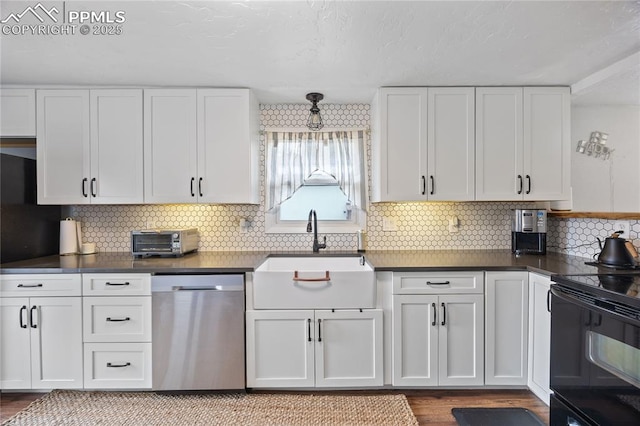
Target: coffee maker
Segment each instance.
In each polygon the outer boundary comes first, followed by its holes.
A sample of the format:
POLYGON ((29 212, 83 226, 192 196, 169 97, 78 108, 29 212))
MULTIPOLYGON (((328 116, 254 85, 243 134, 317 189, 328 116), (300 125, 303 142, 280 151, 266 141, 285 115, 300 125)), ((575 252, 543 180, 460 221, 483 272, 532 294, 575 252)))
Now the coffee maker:
POLYGON ((547 211, 540 209, 516 209, 512 211, 512 252, 518 254, 546 254, 547 215, 547 211))

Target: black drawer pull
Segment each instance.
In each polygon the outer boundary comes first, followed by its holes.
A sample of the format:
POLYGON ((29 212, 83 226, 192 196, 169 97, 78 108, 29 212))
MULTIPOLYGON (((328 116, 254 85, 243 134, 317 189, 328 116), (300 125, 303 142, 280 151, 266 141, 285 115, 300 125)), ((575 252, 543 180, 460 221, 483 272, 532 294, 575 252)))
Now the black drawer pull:
POLYGON ((35 328, 34 329, 38 327, 36 323, 35 322, 33 314, 37 311, 37 305, 36 307, 35 305, 31 307, 29 315, 29 321, 31 325, 31 328, 35 328))
POLYGON ((124 364, 113 364, 109 362, 107 364, 107 367, 112 368, 118 368, 127 367, 131 365, 130 361, 124 364))
POLYGON ((431 324, 432 326, 436 326, 436 304, 434 303, 432 303, 433 319, 433 320, 431 324))
POLYGON ((23 313, 26 313, 27 308, 28 307, 24 305, 20 308, 19 315, 19 323, 21 328, 25 329, 27 328, 27 324, 25 322, 23 318, 23 313))
POLYGON ((37 283, 39 284, 18 284, 17 287, 20 288, 39 288, 43 287, 43 284, 41 283, 37 283))
POLYGON ((108 317, 107 316, 106 321, 113 322, 120 322, 129 321, 131 320, 130 317, 120 318, 114 318, 108 317))
POLYGON ((435 286, 442 285, 449 285, 450 283, 450 281, 437 282, 427 281, 426 284, 429 285, 437 285, 435 286))
POLYGON ((105 284, 108 286, 128 286, 131 284, 128 282, 120 283, 106 282, 105 284))

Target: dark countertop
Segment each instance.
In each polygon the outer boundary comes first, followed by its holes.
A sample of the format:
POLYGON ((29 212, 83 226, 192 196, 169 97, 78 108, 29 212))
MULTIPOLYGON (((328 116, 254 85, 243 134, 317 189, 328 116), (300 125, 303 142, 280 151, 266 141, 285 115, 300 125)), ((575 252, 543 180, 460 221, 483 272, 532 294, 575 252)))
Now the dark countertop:
MULTIPOLYGON (((210 273, 241 273, 254 271, 269 255, 278 256, 323 256, 360 255, 355 252, 337 252, 327 251, 316 254, 307 251, 303 252, 203 252, 189 254, 178 258, 149 258, 135 259, 127 252, 112 252, 89 255, 51 256, 4 264, 0 265, 0 272, 4 274, 68 273, 210 273)), ((427 251, 367 251, 364 255, 376 271, 390 271, 497 270, 526 270, 547 275, 558 274, 591 274, 597 272, 597 268, 583 263, 589 259, 555 253, 548 253, 542 256, 534 255, 515 256, 510 250, 431 250, 427 251)))

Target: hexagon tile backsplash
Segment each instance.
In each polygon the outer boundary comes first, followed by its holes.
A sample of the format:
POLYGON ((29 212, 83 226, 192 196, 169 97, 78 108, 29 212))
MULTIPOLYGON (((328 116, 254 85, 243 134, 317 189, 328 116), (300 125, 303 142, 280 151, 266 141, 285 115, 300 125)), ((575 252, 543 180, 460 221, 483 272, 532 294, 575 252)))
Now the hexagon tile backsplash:
MULTIPOLYGON (((274 251, 311 250, 312 238, 311 234, 265 234, 264 203, 264 190, 262 190, 262 205, 109 205, 69 206, 65 214, 81 221, 84 241, 96 242, 99 251, 130 252, 130 231, 136 229, 197 227, 201 237, 199 250, 204 251, 274 251), (240 221, 244 217, 249 223, 248 229, 240 230, 240 221)), ((510 210, 516 208, 535 208, 535 203, 517 202, 467 202, 463 203, 381 203, 368 205, 367 236, 367 250, 508 249, 510 249, 511 221, 510 210), (458 216, 460 227, 458 233, 449 233, 447 226, 450 216, 458 216), (395 231, 386 231, 382 222, 390 218, 395 224, 395 231)), ((549 218, 548 250, 561 251, 584 257, 590 257, 599 251, 596 237, 605 237, 613 231, 613 221, 593 219, 569 219, 549 218)), ((326 128, 369 128, 370 106, 365 104, 349 105, 324 104, 321 108, 326 128)), ((260 105, 262 131, 268 128, 303 128, 308 114, 308 104, 290 105, 260 105)), ((326 234, 328 250, 355 250, 357 246, 356 234, 326 234)), ((631 221, 631 237, 637 247, 639 243, 640 221, 631 221)), ((261 138, 260 160, 262 177, 264 174, 264 138, 261 138)), ((367 164, 371 163, 370 143, 367 139, 367 164)))

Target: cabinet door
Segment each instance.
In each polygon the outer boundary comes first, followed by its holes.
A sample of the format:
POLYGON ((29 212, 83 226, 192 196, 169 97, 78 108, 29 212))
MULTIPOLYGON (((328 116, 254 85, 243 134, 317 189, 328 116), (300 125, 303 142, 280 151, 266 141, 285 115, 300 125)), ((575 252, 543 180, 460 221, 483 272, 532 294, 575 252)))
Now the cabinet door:
POLYGON ((160 89, 144 90, 144 203, 197 203, 197 168, 196 157, 197 153, 196 124, 196 90, 160 89))
POLYGON ((393 295, 393 370, 392 385, 397 386, 437 386, 438 382, 438 331, 439 325, 437 313, 438 309, 438 297, 427 295, 393 295))
POLYGON ((45 298, 30 298, 31 306, 35 307, 31 331, 31 342, 32 388, 37 389, 83 388, 82 310, 80 297, 70 297, 58 298, 49 297, 45 298))
POLYGON ((213 203, 259 203, 258 162, 258 134, 257 104, 249 89, 199 89, 197 93, 198 135, 198 196, 200 202, 213 203))
POLYGON ((0 389, 31 389, 31 367, 30 330, 28 317, 30 305, 28 298, 0 298, 0 389))
POLYGON ((127 204, 142 203, 144 190, 143 179, 143 123, 142 90, 90 90, 91 110, 91 179, 90 183, 91 203, 98 204, 127 204))
POLYGON ((473 88, 428 88, 428 157, 427 196, 429 200, 465 201, 474 200, 475 192, 475 130, 474 115, 475 105, 473 88))
POLYGON ((570 185, 570 97, 569 88, 565 87, 525 87, 524 92, 524 168, 525 179, 524 200, 562 200, 568 198, 570 185))
POLYGON ((493 87, 489 88, 476 88, 476 200, 496 201, 501 200, 522 200, 524 190, 523 155, 523 89, 518 87, 493 87))
POLYGON ((372 310, 340 310, 336 311, 326 310, 315 311, 316 343, 315 355, 316 373, 316 379, 315 383, 317 387, 383 386, 382 309, 372 310))
POLYGON ((529 298, 530 302, 529 311, 529 353, 528 386, 534 393, 548 405, 550 400, 550 386, 549 382, 550 368, 550 325, 551 315, 548 309, 548 293, 550 289, 551 282, 548 277, 536 274, 530 273, 529 278, 529 298))
POLYGON ((0 90, 0 136, 5 137, 36 137, 36 110, 35 89, 0 89, 0 90))
POLYGON ((528 333, 528 309, 529 303, 528 280, 528 272, 486 272, 486 347, 485 385, 527 385, 528 333))
POLYGON ((372 148, 373 173, 374 187, 372 197, 373 201, 413 201, 426 200, 427 156, 427 88, 385 88, 378 91, 377 106, 378 110, 376 119, 379 120, 379 133, 374 140, 372 148))
POLYGON ((453 386, 484 385, 484 301, 482 295, 444 295, 439 297, 440 323, 438 340, 439 352, 439 361, 438 384, 442 386, 453 386))
POLYGON ((37 182, 38 204, 89 204, 90 144, 89 90, 37 90, 37 182))
POLYGON ((313 311, 247 311, 246 316, 247 378, 247 387, 314 387, 314 344, 315 338, 314 315, 313 311))

